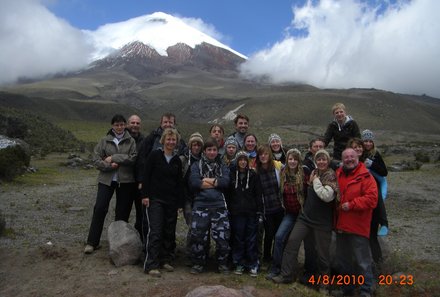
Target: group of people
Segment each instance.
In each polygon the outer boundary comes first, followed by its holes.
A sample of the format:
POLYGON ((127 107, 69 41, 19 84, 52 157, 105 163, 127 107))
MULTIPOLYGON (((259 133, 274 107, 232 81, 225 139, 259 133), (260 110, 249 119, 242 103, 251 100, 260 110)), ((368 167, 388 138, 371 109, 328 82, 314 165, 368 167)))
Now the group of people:
MULTIPOLYGON (((339 102, 331 108, 334 118, 323 136, 312 140, 304 157, 298 149, 293 148, 286 151, 279 134, 271 133, 266 144, 259 143, 255 134, 249 132, 249 117, 240 113, 234 120, 235 132, 226 137, 224 128, 217 124, 211 125, 207 139, 197 132, 190 135, 187 145, 176 128, 176 116, 171 113, 163 114, 158 128, 145 137, 140 132, 141 119, 134 114, 126 121, 122 115, 115 115, 111 121, 112 128, 94 149, 94 160, 99 171, 97 195, 85 251, 86 255, 98 248, 105 218, 112 195, 116 191, 115 220, 128 221, 133 203, 136 210, 135 227, 141 236, 145 249, 144 271, 153 276, 161 276, 163 270, 174 271, 173 262, 176 245, 176 229, 178 210, 182 209, 188 229, 186 250, 191 261, 191 274, 205 272, 211 239, 215 242, 215 254, 219 272, 241 274, 248 271, 251 276, 257 276, 264 262, 270 264, 266 279, 279 283, 292 283, 298 276, 298 253, 303 242, 305 252, 304 275, 306 281, 317 275, 330 277, 331 273, 341 275, 362 275, 365 281, 359 284, 362 297, 372 294, 373 281, 372 264, 383 260, 377 236, 379 226, 388 226, 381 188, 388 170, 374 144, 373 131, 365 130, 361 133, 357 124, 346 112, 345 106, 339 102), (334 232, 336 236, 336 258, 330 258, 330 245, 334 232), (334 149, 332 158, 325 148, 332 140, 334 149)), ((347 295, 352 294, 357 283, 344 283, 343 292, 347 295)), ((317 283, 321 289, 328 290, 330 283, 317 283)))

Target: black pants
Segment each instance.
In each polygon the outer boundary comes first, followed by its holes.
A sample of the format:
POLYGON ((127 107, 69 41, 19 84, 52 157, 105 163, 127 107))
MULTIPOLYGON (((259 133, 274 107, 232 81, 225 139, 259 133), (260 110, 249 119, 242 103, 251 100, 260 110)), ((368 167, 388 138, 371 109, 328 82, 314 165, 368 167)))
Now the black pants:
POLYGON ((274 243, 275 235, 279 227, 284 216, 284 212, 278 212, 280 213, 271 214, 267 214, 265 215, 264 226, 264 240, 263 259, 269 262, 272 258, 272 251, 274 243))
POLYGON ((105 219, 111 199, 115 191, 116 191, 115 221, 122 220, 128 222, 132 203, 131 190, 133 186, 133 183, 123 183, 119 184, 116 182, 112 182, 111 187, 101 183, 98 184, 98 190, 91 223, 88 236, 87 243, 95 247, 99 245, 105 219))
POLYGON ((177 207, 158 202, 153 199, 150 199, 150 203, 144 218, 147 222, 148 228, 148 233, 145 240, 145 244, 146 256, 144 264, 144 270, 147 272, 153 269, 159 268, 161 264, 171 263, 174 257, 174 253, 176 245, 177 207))

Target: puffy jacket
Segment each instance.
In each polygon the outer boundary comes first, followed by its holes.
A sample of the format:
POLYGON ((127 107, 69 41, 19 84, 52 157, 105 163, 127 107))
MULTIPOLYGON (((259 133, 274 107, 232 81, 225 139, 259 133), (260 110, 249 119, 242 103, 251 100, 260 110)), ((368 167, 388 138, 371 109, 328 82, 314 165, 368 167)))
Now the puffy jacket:
POLYGON ((347 174, 344 172, 342 167, 338 168, 337 173, 337 177, 340 190, 340 205, 346 202, 349 202, 349 211, 343 211, 340 207, 338 208, 336 224, 336 230, 356 234, 364 237, 369 238, 372 213, 377 204, 378 194, 377 186, 375 180, 363 163, 360 163, 354 170, 347 174))
POLYGON ((134 169, 137 153, 135 140, 130 135, 127 130, 117 146, 113 139, 115 138, 111 130, 110 130, 106 136, 101 139, 94 149, 93 159, 95 166, 100 172, 98 176, 98 182, 110 186, 114 176, 117 172, 119 183, 130 183, 135 182, 134 173, 134 169), (107 156, 112 156, 112 161, 119 165, 117 169, 112 168, 110 164, 104 161, 107 156))

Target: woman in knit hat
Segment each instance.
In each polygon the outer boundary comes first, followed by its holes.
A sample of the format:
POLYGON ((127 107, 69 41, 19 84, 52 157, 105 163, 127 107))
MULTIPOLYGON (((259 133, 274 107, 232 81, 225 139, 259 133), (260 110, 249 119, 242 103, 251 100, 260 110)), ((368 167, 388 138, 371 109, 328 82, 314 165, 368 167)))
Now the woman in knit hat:
POLYGON ((280 161, 283 165, 286 164, 286 155, 283 148, 282 143, 281 137, 277 134, 273 133, 272 135, 271 133, 268 139, 268 143, 271 149, 274 160, 280 161))
POLYGON ((304 204, 307 186, 307 181, 303 170, 300 151, 296 149, 291 149, 286 153, 287 160, 287 164, 282 170, 280 176, 281 192, 283 200, 283 204, 285 211, 282 221, 275 235, 275 239, 273 251, 273 259, 270 271, 266 278, 267 279, 271 279, 280 273, 283 250, 284 250, 285 242, 295 223, 303 204, 304 204))
POLYGON ((238 143, 234 137, 230 136, 226 140, 224 144, 225 152, 222 158, 223 163, 230 169, 234 169, 232 168, 235 167, 236 163, 236 155, 238 147, 238 143))
POLYGON ((232 260, 235 267, 235 274, 241 275, 245 269, 249 270, 251 276, 257 276, 258 270, 257 229, 258 231, 258 218, 262 213, 261 186, 259 178, 253 169, 249 169, 249 161, 246 152, 241 151, 237 153, 236 161, 237 163, 236 170, 231 171, 231 179, 228 202, 228 209, 230 213, 232 240, 232 260))
POLYGON ((365 160, 364 163, 375 179, 379 190, 378 192, 379 196, 377 207, 373 211, 373 212, 370 230, 370 246, 373 259, 376 263, 380 263, 383 260, 382 255, 382 251, 376 235, 379 235, 383 236, 388 234, 388 223, 386 210, 384 202, 387 192, 387 182, 386 178, 388 171, 386 166, 379 152, 376 148, 374 142, 374 133, 370 130, 364 130, 362 133, 362 139, 363 143, 365 160))
POLYGON ((184 189, 185 201, 183 214, 184 214, 185 221, 189 229, 188 230, 186 241, 186 250, 189 255, 191 251, 190 235, 192 214, 192 206, 194 194, 190 191, 188 183, 190 172, 190 168, 192 164, 200 160, 204 143, 202 135, 198 132, 194 132, 190 137, 188 141, 188 153, 180 156, 182 163, 182 171, 184 182, 184 189))
POLYGON ((325 150, 319 150, 315 156, 315 161, 317 168, 313 170, 309 180, 309 185, 305 202, 301 212, 287 241, 282 258, 281 274, 271 279, 277 283, 290 283, 294 281, 298 267, 298 254, 302 241, 309 235, 313 236, 315 240, 318 257, 319 275, 324 276, 330 274, 330 247, 334 216, 335 203, 339 198, 339 189, 335 172, 329 167, 330 163, 330 158, 329 153, 325 150))

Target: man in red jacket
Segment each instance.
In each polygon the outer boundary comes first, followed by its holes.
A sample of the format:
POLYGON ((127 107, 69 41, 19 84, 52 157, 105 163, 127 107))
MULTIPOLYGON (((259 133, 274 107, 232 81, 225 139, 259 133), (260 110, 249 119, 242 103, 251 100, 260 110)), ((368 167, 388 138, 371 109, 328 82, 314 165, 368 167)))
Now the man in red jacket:
POLYGON ((375 181, 364 164, 360 162, 356 152, 349 147, 342 152, 342 165, 337 171, 337 176, 340 189, 340 205, 337 212, 337 218, 336 227, 337 237, 336 258, 341 275, 362 275, 363 277, 358 277, 342 288, 344 295, 349 296, 354 294, 355 285, 360 285, 360 296, 371 296, 373 284, 372 263, 372 258, 369 243, 370 228, 372 213, 377 204, 378 191, 377 186, 375 181))

